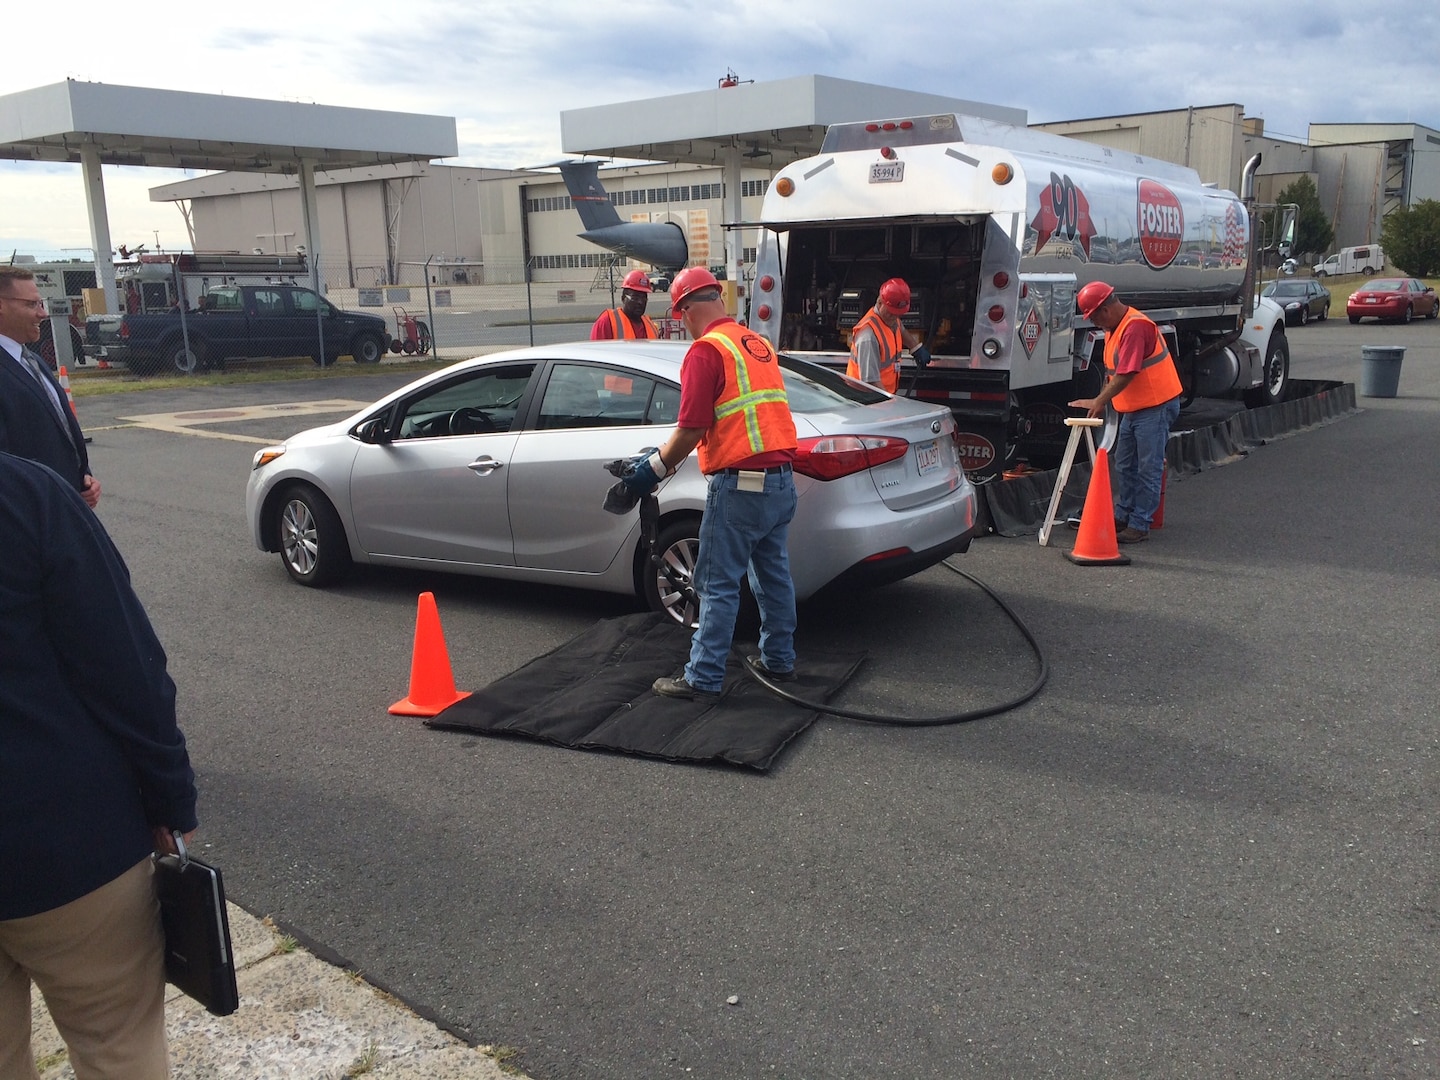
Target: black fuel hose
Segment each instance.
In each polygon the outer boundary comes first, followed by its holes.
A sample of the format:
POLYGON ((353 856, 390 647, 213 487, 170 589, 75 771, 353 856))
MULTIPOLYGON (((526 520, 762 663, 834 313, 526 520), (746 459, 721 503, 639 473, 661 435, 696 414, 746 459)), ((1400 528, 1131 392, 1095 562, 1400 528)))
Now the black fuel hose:
POLYGON ((1038 662, 1039 671, 1033 684, 1019 696, 1008 701, 955 714, 920 718, 895 716, 840 708, 803 699, 789 692, 769 678, 747 660, 746 667, 749 675, 773 694, 795 705, 828 715, 875 724, 908 727, 930 727, 960 724, 1005 712, 1018 707, 1031 699, 1041 690, 1048 678, 1049 671, 1048 660, 1030 628, 1004 600, 982 581, 946 560, 941 564, 970 581, 988 595, 1011 620, 1029 644, 1038 662))

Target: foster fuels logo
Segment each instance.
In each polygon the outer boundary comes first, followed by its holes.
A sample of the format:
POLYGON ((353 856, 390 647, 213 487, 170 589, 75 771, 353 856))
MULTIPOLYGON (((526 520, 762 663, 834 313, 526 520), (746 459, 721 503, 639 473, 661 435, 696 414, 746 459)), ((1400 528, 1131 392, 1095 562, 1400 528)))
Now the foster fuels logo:
POLYGON ((1152 180, 1142 179, 1138 183, 1138 206, 1137 233, 1142 254, 1146 264, 1155 269, 1163 269, 1173 261, 1179 252, 1184 235, 1184 219, 1182 207, 1176 195, 1165 186, 1152 180))

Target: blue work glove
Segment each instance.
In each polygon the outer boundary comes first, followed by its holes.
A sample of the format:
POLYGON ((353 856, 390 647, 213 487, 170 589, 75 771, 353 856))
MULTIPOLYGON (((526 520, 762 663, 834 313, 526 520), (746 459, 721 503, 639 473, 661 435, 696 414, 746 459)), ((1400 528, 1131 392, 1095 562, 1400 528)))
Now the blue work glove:
POLYGON ((643 450, 638 454, 627 460, 625 472, 621 475, 621 480, 629 490, 640 496, 649 494, 657 488, 663 478, 662 471, 664 467, 661 463, 657 448, 651 447, 643 450))
POLYGON ((925 368, 931 361, 931 355, 928 349, 923 344, 910 351, 911 355, 918 367, 925 368))

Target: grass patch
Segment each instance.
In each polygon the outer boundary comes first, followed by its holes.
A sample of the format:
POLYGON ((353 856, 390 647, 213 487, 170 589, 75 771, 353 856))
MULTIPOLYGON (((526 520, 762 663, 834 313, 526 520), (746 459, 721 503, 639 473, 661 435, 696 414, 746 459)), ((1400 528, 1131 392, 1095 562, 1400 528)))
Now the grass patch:
POLYGON ((35 1060, 35 1067, 38 1072, 43 1073, 62 1064, 68 1060, 68 1051, 64 1049, 45 1055, 35 1060))
POLYGON ((349 1067, 344 1074, 346 1078, 351 1078, 365 1075, 373 1071, 377 1063, 378 1053, 378 1046, 373 1042, 369 1042, 354 1064, 349 1067))
POLYGON ((284 381, 319 381, 360 376, 392 376, 398 372, 418 376, 451 365, 455 360, 410 361, 400 365, 361 365, 343 363, 320 368, 307 359, 302 362, 243 362, 243 366, 227 371, 188 375, 180 373, 143 377, 121 370, 101 371, 87 368, 71 373, 71 391, 76 398, 150 390, 227 386, 284 381))
POLYGON ((517 1061, 522 1055, 522 1051, 516 1047, 506 1046, 483 1045, 476 1048, 481 1052, 493 1059, 501 1071, 509 1075, 522 1075, 517 1061))

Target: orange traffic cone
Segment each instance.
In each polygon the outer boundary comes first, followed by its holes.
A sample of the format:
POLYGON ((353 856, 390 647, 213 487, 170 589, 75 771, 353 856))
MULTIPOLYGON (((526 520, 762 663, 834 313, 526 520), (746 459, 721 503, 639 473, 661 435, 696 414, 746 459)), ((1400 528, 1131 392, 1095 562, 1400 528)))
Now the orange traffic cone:
POLYGON ((1102 447, 1096 451, 1092 474, 1083 509, 1074 550, 1062 552, 1068 560, 1080 565, 1122 565, 1130 563, 1130 558, 1119 551, 1115 528, 1113 499, 1110 488, 1107 451, 1102 447))
POLYGON ((469 691, 457 692, 433 592, 424 592, 419 598, 408 696, 389 707, 388 712, 393 715, 432 717, 456 702, 470 695, 469 691))
POLYGON ((70 408, 72 412, 78 419, 78 415, 72 390, 66 367, 62 364, 58 369, 58 381, 65 393, 70 408))

